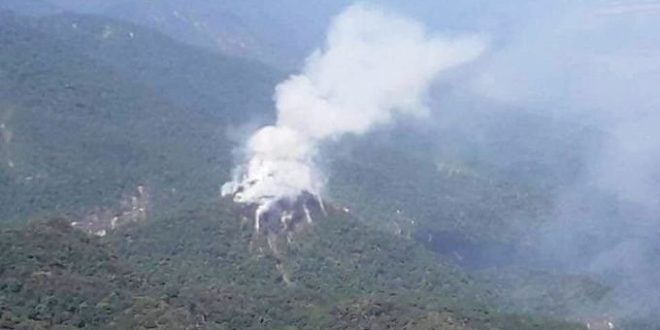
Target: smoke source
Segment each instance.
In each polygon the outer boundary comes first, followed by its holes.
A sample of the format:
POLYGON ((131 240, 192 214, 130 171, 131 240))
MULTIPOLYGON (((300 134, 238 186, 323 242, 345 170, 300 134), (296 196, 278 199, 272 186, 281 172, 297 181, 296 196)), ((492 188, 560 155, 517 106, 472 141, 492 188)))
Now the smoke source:
POLYGON ((280 205, 295 201, 307 193, 319 197, 323 190, 325 179, 315 161, 321 143, 339 138, 347 134, 363 134, 375 126, 391 122, 399 115, 423 115, 428 111, 423 102, 424 96, 434 78, 444 71, 473 60, 484 50, 484 43, 477 38, 449 39, 428 35, 421 24, 406 18, 365 5, 352 5, 332 21, 324 47, 313 52, 308 58, 302 73, 291 77, 277 86, 274 96, 277 110, 277 120, 274 125, 261 128, 248 140, 244 150, 246 158, 245 163, 235 169, 233 180, 223 185, 222 196, 233 195, 236 202, 257 206, 255 224, 258 230, 262 215, 280 205))

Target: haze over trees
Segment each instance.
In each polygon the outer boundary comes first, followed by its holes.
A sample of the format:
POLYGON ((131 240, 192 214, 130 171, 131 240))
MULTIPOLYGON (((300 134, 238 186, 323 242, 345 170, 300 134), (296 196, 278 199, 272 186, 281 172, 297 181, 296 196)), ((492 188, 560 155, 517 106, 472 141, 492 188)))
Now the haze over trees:
POLYGON ((21 329, 581 329, 612 324, 618 329, 654 329, 660 322, 654 312, 660 304, 654 282, 660 272, 658 237, 658 144, 655 132, 660 102, 653 88, 658 84, 658 5, 560 1, 531 4, 440 1, 380 2, 374 5, 419 20, 431 31, 453 36, 465 33, 483 35, 489 44, 482 58, 436 79, 427 96, 429 115, 422 120, 407 117, 360 135, 319 143, 317 166, 326 173, 325 210, 311 208, 314 223, 272 229, 278 235, 255 235, 252 210, 220 197, 220 188, 242 158, 241 146, 256 129, 275 122, 274 87, 301 68, 309 51, 321 45, 328 24, 350 1, 212 2, 153 1, 5 0, 0 6, 0 328, 21 329))

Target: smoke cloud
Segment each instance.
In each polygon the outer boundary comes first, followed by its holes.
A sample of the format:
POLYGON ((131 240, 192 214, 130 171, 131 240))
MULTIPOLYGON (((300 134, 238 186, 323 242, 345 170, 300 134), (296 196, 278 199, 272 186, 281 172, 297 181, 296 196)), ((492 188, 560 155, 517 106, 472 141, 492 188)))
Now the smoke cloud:
POLYGON ((295 200, 304 192, 319 196, 323 191, 325 178, 315 161, 322 143, 336 140, 348 134, 359 135, 369 131, 372 127, 389 123, 401 115, 420 116, 429 112, 424 103, 425 94, 433 81, 442 72, 475 59, 485 48, 484 42, 475 37, 450 39, 428 34, 420 23, 377 8, 364 5, 352 5, 335 18, 330 27, 324 47, 313 52, 308 58, 302 73, 291 77, 277 86, 275 92, 277 120, 274 125, 261 128, 247 142, 245 148, 246 162, 236 169, 233 180, 223 185, 223 195, 233 195, 236 202, 257 205, 257 227, 260 213, 268 210, 281 200, 295 200))
POLYGON ((566 3, 544 12, 520 13, 525 27, 503 42, 501 47, 488 56, 469 88, 487 99, 533 111, 549 118, 560 118, 579 126, 589 127, 600 134, 598 142, 584 155, 585 171, 557 195, 554 216, 533 235, 539 255, 549 256, 568 271, 595 274, 612 286, 618 306, 613 314, 634 317, 654 315, 660 305, 660 293, 656 284, 660 268, 658 260, 660 224, 660 136, 657 129, 660 118, 660 100, 657 87, 660 83, 660 35, 654 32, 660 28, 660 2, 650 1, 637 3, 586 1, 578 3, 566 3))

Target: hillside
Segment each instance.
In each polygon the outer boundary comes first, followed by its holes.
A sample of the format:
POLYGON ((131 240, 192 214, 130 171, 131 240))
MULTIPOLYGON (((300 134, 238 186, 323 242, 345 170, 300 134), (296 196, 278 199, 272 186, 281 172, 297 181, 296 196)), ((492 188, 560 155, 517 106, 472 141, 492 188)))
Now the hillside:
POLYGON ((395 237, 361 223, 348 213, 340 210, 330 210, 328 217, 318 217, 316 223, 288 237, 279 237, 271 248, 264 237, 255 237, 250 221, 238 221, 235 207, 223 201, 218 204, 123 230, 108 237, 119 248, 118 254, 150 273, 155 282, 210 286, 224 283, 246 295, 264 303, 262 314, 266 322, 272 322, 272 327, 283 326, 282 319, 295 318, 299 329, 354 329, 362 326, 375 329, 412 327, 418 329, 448 326, 454 319, 456 329, 482 328, 511 329, 570 327, 564 324, 499 313, 487 304, 489 297, 474 280, 411 240, 401 236, 395 237))
POLYGON ((207 2, 183 3, 178 0, 145 1, 117 0, 102 1, 90 0, 32 0, 28 2, 17 0, 6 0, 0 7, 26 15, 43 15, 69 13, 100 15, 141 25, 169 36, 185 44, 204 48, 211 51, 264 62, 279 68, 293 69, 302 62, 306 53, 322 35, 323 29, 332 16, 348 3, 344 0, 319 3, 311 3, 289 0, 271 4, 257 1, 225 2, 207 2), (299 29, 304 25, 306 29, 299 29))
MULTIPOLYGON (((6 204, 15 207, 0 214, 13 217, 46 208, 67 212, 100 204, 110 206, 141 183, 149 188, 157 210, 191 200, 216 198, 219 185, 226 180, 233 162, 232 149, 240 142, 228 139, 228 134, 242 135, 271 116, 273 86, 284 75, 260 63, 236 59, 179 44, 164 35, 130 24, 92 16, 60 15, 26 19, 7 14, 2 30, 7 46, 3 48, 2 121, 12 143, 4 143, 0 156, 5 158, 0 178, 11 183, 3 196, 14 196, 6 204), (41 196, 65 196, 64 201, 39 200, 25 210, 18 209, 37 193, 41 196), (43 180, 43 176, 52 176, 57 180, 43 180), (60 190, 52 181, 62 181, 60 190)), ((476 104, 434 105, 439 108, 433 134, 426 136, 403 127, 389 134, 376 133, 367 138, 344 141, 328 151, 332 198, 369 218, 386 218, 386 226, 416 220, 413 235, 462 236, 468 245, 478 241, 512 255, 529 228, 536 227, 549 214, 557 182, 571 182, 581 171, 581 154, 592 133, 572 132, 562 123, 546 123, 548 119, 525 115, 516 117, 505 109, 494 113, 475 113, 474 109, 493 105, 476 104), (548 145, 556 147, 551 150, 537 149, 548 145), (565 140, 569 147, 557 145, 565 140)))
POLYGON ((4 230, 0 232, 1 257, 0 290, 2 297, 0 301, 0 327, 4 329, 24 329, 139 328, 138 325, 147 325, 160 318, 167 319, 170 326, 176 327, 190 323, 185 313, 169 305, 156 296, 149 296, 148 287, 144 282, 144 277, 134 272, 117 258, 108 247, 96 239, 74 229, 62 218, 43 223, 34 224, 20 230, 4 230))
MULTIPOLYGON (((574 326, 562 322, 565 300, 574 300, 587 305, 604 298, 607 288, 586 278, 544 273, 526 283, 525 299, 513 300, 506 294, 519 270, 500 269, 510 276, 488 276, 488 280, 476 279, 468 271, 508 265, 522 258, 535 258, 517 236, 544 221, 552 191, 538 177, 568 180, 580 170, 579 158, 573 168, 556 170, 541 161, 547 150, 529 152, 528 173, 507 173, 506 154, 495 158, 504 144, 512 147, 505 152, 534 151, 532 146, 514 145, 517 131, 473 154, 454 153, 430 138, 411 133, 392 136, 378 132, 364 140, 350 139, 329 148, 335 157, 326 165, 333 170, 329 200, 336 212, 297 235, 291 244, 278 239, 279 253, 268 245, 268 238, 253 238, 251 225, 226 201, 218 202, 219 185, 226 180, 233 165, 233 150, 244 133, 271 117, 273 87, 283 74, 261 63, 222 55, 182 44, 158 32, 120 21, 83 15, 24 17, 5 12, 0 14, 0 214, 2 222, 19 228, 2 230, 2 315, 4 324, 49 328, 54 323, 75 328, 129 328, 330 329, 381 328, 518 329, 569 329, 574 326), (69 228, 70 223, 108 224, 113 218, 133 223, 95 238, 69 228), (26 226, 29 219, 50 217, 61 214, 65 220, 26 226), (576 285, 575 295, 565 294, 557 283, 576 285), (71 313, 66 319, 56 319, 53 310, 71 313), (20 278, 31 278, 25 287, 18 284, 20 278), (551 316, 558 321, 541 320, 538 315, 551 316)), ((443 131, 457 149, 470 150, 476 138, 443 131)), ((515 121, 481 138, 486 139, 518 125, 515 121)), ((546 119, 516 118, 531 121, 532 133, 546 119)), ((531 134, 531 138, 552 139, 554 135, 531 134)))
POLYGON ((226 57, 183 46, 157 33, 123 23, 96 18, 73 16, 57 16, 41 18, 25 18, 2 12, 0 22, 0 116, 3 133, 0 169, 2 205, 0 216, 6 219, 24 218, 43 212, 72 212, 96 206, 116 203, 121 195, 141 183, 153 191, 155 210, 202 198, 216 198, 219 183, 229 174, 233 144, 226 137, 226 129, 255 118, 255 113, 270 106, 270 95, 277 73, 260 64, 226 57))
MULTIPOLYGON (((149 27, 185 43, 236 56, 258 60, 280 68, 291 70, 298 68, 312 49, 318 46, 328 23, 341 9, 356 1, 346 0, 332 0, 311 2, 302 0, 280 0, 276 2, 266 2, 258 0, 228 1, 196 1, 192 2, 179 0, 142 1, 126 0, 41 0, 29 0, 36 5, 24 6, 25 1, 5 0, 11 2, 8 6, 23 13, 34 13, 33 8, 38 8, 40 13, 59 13, 67 11, 77 13, 101 15, 149 27)), ((527 11, 541 5, 517 3, 487 3, 477 0, 467 0, 458 2, 447 0, 432 1, 422 0, 397 1, 389 0, 381 0, 373 2, 423 20, 432 29, 450 32, 489 31, 504 32, 521 23, 516 16, 517 11, 527 11)))
POLYGON ((52 14, 61 9, 61 8, 57 6, 46 1, 36 0, 29 1, 13 0, 4 0, 0 6, 0 10, 7 10, 25 15, 41 15, 52 14))
POLYGON ((287 246, 285 255, 275 255, 273 250, 257 250, 251 226, 242 225, 230 204, 222 203, 125 228, 101 239, 74 230, 63 220, 35 223, 23 229, 1 231, 2 271, 0 275, 2 326, 10 328, 113 329, 336 329, 401 329, 581 329, 576 325, 498 313, 486 305, 474 282, 413 242, 368 229, 345 213, 334 212, 294 238, 295 243, 287 246))
POLYGON ((349 139, 329 148, 333 158, 328 166, 331 170, 330 193, 337 200, 367 219, 373 219, 391 230, 405 227, 431 248, 448 255, 460 254, 459 262, 470 268, 483 268, 514 263, 535 258, 532 254, 534 231, 552 218, 557 196, 584 172, 586 167, 585 150, 596 144, 600 133, 592 129, 546 118, 542 116, 501 108, 475 98, 474 103, 451 106, 439 104, 423 129, 409 124, 377 131, 364 138, 349 139))

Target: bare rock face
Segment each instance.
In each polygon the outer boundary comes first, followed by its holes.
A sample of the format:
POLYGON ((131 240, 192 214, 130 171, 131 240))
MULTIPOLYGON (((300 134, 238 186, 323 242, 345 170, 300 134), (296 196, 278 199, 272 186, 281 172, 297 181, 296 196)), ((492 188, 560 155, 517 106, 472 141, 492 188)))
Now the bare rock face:
POLYGON ((150 201, 149 194, 145 186, 139 184, 133 194, 125 194, 116 208, 96 208, 71 223, 73 227, 98 236, 104 236, 109 232, 119 227, 130 223, 146 221, 150 207, 150 201))
POLYGON ((602 317, 600 318, 591 319, 586 321, 585 320, 585 324, 588 330, 612 330, 617 328, 614 322, 610 318, 606 317, 602 317))
POLYGON ((267 231, 278 232, 284 231, 291 232, 303 223, 312 224, 315 217, 325 214, 324 207, 320 199, 309 193, 303 192, 296 200, 284 199, 277 201, 271 208, 260 214, 257 214, 255 220, 255 227, 257 230, 262 226, 267 227, 267 231))
POLYGON ((0 161, 5 164, 0 164, 0 166, 6 165, 9 168, 13 168, 15 165, 13 160, 11 156, 10 149, 12 142, 13 136, 13 132, 9 126, 9 122, 13 113, 13 108, 7 109, 9 110, 0 109, 0 161))
POLYGON ((276 269, 284 283, 289 286, 294 285, 292 278, 292 268, 289 262, 289 249, 297 234, 312 226, 314 219, 319 219, 327 215, 324 205, 320 198, 306 191, 293 198, 268 199, 268 203, 244 203, 234 195, 241 192, 239 190, 232 195, 224 194, 224 198, 231 200, 236 214, 246 223, 253 220, 254 233, 248 249, 252 252, 259 254, 267 254, 277 260, 276 269))
POLYGON ((297 265, 300 261, 296 252, 302 246, 302 242, 308 239, 315 239, 311 236, 320 235, 315 224, 333 220, 338 214, 345 214, 349 212, 345 209, 337 207, 331 204, 325 205, 319 196, 306 191, 304 191, 294 198, 268 199, 268 203, 244 203, 230 195, 225 195, 225 199, 233 208, 232 212, 240 218, 242 227, 253 225, 253 235, 249 242, 248 250, 253 254, 260 256, 267 256, 276 260, 275 269, 280 276, 282 283, 288 286, 296 286, 296 279, 297 265))
POLYGON ((293 233, 299 230, 305 225, 310 225, 317 219, 327 215, 323 202, 319 197, 307 192, 304 192, 294 199, 283 198, 269 204, 267 208, 257 204, 246 204, 236 203, 236 211, 243 217, 247 219, 253 219, 254 223, 255 234, 274 234, 293 233))

